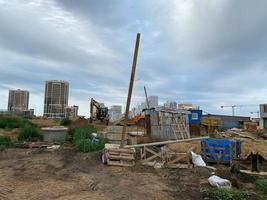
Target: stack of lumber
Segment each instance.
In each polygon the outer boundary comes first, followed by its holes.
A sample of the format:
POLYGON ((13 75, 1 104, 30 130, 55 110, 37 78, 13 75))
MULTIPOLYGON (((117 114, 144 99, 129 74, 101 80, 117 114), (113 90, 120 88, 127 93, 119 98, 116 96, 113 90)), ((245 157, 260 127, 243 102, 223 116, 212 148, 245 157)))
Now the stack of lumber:
POLYGON ((212 117, 202 117, 202 119, 201 124, 205 126, 218 127, 222 125, 222 120, 220 118, 212 117))
POLYGON ((135 164, 135 153, 136 153, 134 148, 120 148, 116 145, 112 144, 109 144, 109 146, 105 146, 105 156, 107 161, 107 165, 118 166, 127 166, 127 167, 136 165, 135 164))
POLYGON ((245 120, 244 125, 244 129, 248 131, 253 132, 257 131, 257 123, 256 122, 252 122, 248 121, 246 122, 245 120))

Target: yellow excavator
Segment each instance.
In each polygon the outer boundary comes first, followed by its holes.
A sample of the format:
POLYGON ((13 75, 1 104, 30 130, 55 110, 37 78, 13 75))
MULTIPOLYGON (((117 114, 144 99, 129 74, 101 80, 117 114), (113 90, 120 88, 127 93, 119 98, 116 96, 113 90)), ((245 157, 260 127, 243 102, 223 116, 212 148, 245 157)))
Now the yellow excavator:
POLYGON ((91 97, 90 108, 90 118, 89 122, 91 123, 99 121, 102 123, 105 123, 107 126, 109 123, 109 119, 108 108, 102 105, 98 102, 92 98, 91 97))

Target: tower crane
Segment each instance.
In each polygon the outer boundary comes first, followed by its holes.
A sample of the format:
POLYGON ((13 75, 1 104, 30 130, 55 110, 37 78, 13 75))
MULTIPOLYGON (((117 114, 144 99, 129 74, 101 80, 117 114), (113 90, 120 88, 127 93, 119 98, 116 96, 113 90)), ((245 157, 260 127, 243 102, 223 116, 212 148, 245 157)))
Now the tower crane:
POLYGON ((252 114, 257 114, 257 118, 260 118, 260 112, 258 111, 249 112, 252 114))
POLYGON ((222 109, 227 107, 231 107, 232 109, 232 116, 235 116, 235 108, 238 107, 249 107, 260 106, 258 105, 223 105, 225 106, 220 106, 222 109))

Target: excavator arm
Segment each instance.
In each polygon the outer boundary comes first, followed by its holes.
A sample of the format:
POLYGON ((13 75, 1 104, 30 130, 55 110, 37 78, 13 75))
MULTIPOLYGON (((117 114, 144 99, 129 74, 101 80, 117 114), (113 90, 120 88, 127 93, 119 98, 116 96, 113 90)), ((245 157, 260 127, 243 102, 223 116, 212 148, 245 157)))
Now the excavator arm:
POLYGON ((108 108, 106 107, 102 107, 99 102, 98 102, 92 98, 91 97, 90 108, 90 122, 92 123, 93 121, 100 120, 101 122, 106 121, 107 125, 109 121, 108 108))

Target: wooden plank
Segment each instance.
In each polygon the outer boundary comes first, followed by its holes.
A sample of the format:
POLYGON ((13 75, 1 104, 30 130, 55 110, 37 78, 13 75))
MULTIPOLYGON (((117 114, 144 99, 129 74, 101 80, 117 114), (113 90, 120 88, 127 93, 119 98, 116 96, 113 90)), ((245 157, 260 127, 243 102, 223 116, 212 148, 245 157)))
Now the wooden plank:
POLYGON ((134 153, 125 153, 121 152, 123 153, 113 152, 106 152, 110 155, 113 155, 117 156, 115 155, 128 156, 133 156, 136 154, 134 153))
POLYGON ((169 161, 168 163, 173 164, 179 161, 184 158, 186 158, 187 155, 186 154, 179 157, 178 156, 174 159, 169 161))
POLYGON ((156 152, 146 147, 146 149, 144 149, 152 154, 155 155, 162 152, 156 152))
POLYGON ((110 154, 108 153, 105 155, 110 156, 116 156, 129 157, 135 157, 135 154, 110 154))
POLYGON ((149 157, 142 161, 140 162, 146 162, 154 159, 161 156, 157 155, 152 155, 154 156, 149 157))
POLYGON ((121 163, 113 161, 108 161, 107 165, 108 163, 108 165, 117 166, 121 166, 130 167, 135 165, 132 163, 121 163))
POLYGON ((145 151, 143 151, 142 147, 140 150, 140 156, 141 160, 144 159, 146 154, 145 155, 145 151))
POLYGON ((142 144, 131 145, 127 145, 123 148, 132 148, 152 146, 162 145, 169 144, 178 143, 187 142, 196 141, 209 138, 209 136, 205 136, 207 137, 190 138, 189 139, 175 140, 171 140, 159 142, 146 143, 142 144))
POLYGON ((108 157, 110 160, 114 159, 117 160, 115 159, 120 160, 135 160, 134 156, 120 156, 108 155, 108 157))
POLYGON ((125 149, 119 148, 118 149, 116 148, 112 149, 107 149, 106 148, 107 152, 112 152, 127 153, 135 153, 135 149, 130 149, 126 148, 128 149, 123 148, 125 149))
POLYGON ((154 150, 150 149, 149 148, 145 146, 144 149, 145 155, 145 159, 141 162, 146 162, 152 160, 156 158, 160 158, 161 160, 162 153, 161 149, 160 152, 155 152, 154 150), (152 154, 152 156, 148 157, 146 157, 146 153, 148 152, 152 154))
POLYGON ((250 170, 240 170, 241 173, 250 174, 248 175, 262 176, 267 176, 267 172, 253 172, 250 170))

